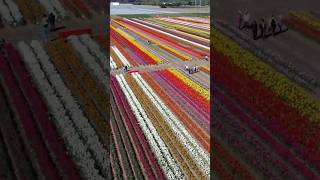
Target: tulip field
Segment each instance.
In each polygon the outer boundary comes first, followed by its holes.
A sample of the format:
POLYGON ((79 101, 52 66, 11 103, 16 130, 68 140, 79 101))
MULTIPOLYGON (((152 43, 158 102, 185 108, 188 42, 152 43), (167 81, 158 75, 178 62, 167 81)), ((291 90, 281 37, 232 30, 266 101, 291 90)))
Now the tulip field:
POLYGON ((74 16, 80 18, 91 18, 93 15, 92 11, 96 11, 98 13, 105 13, 107 2, 103 0, 89 0, 86 1, 82 0, 0 0, 0 26, 5 22, 9 25, 14 26, 21 25, 27 23, 35 24, 39 24, 44 13, 48 14, 52 12, 58 20, 61 20, 71 16, 74 16))
POLYGON ((210 56, 209 37, 209 17, 177 17, 171 18, 153 17, 151 18, 115 18, 111 20, 110 29, 110 61, 111 73, 110 78, 111 100, 111 128, 112 134, 110 151, 111 165, 113 177, 120 179, 210 179, 210 173, 210 68, 210 62, 205 60, 205 56, 210 56), (200 72, 189 74, 184 68, 184 66, 200 65, 200 72), (129 67, 129 71, 122 71, 125 66, 129 67))
POLYGON ((1 97, 6 100, 1 102, 1 114, 5 121, 1 121, 1 143, 6 145, 1 147, 1 151, 8 152, 5 159, 9 170, 8 174, 19 179, 41 179, 42 177, 52 179, 107 179, 110 175, 109 144, 110 131, 109 118, 110 112, 108 84, 109 63, 107 59, 105 48, 99 42, 106 41, 105 37, 84 34, 77 36, 72 35, 65 40, 59 39, 42 44, 37 40, 26 42, 21 41, 17 44, 6 43, 0 57, 1 97), (8 106, 3 106, 4 102, 8 106))
MULTIPOLYGON (((245 48, 242 43, 231 38, 225 32, 215 29, 211 31, 212 54, 211 58, 215 63, 212 71, 213 83, 214 116, 212 122, 214 144, 212 148, 212 166, 216 176, 221 179, 259 179, 267 177, 267 179, 318 179, 320 174, 320 153, 319 149, 320 143, 320 104, 309 91, 292 80, 288 75, 278 71, 264 59, 255 55, 252 51, 245 48)), ((320 37, 317 33, 317 25, 320 21, 298 12, 291 12, 286 22, 302 33, 315 39, 320 37), (304 26, 297 25, 301 23, 308 24, 304 26)))

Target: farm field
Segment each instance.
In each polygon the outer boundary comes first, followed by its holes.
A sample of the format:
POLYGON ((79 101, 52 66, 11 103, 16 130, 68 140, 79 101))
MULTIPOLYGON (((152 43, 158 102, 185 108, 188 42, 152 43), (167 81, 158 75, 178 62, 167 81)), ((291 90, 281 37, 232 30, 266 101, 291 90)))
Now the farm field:
POLYGON ((18 0, 0 0, 0 15, 3 25, 0 31, 0 38, 4 38, 6 42, 0 45, 0 77, 1 83, 0 100, 0 117, 1 121, 0 134, 0 151, 1 161, 0 179, 107 179, 111 176, 109 155, 110 133, 109 117, 110 113, 108 85, 109 64, 105 47, 109 39, 104 33, 106 1, 62 0, 36 0, 32 1, 18 0), (59 30, 49 33, 48 42, 41 41, 39 37, 40 26, 39 21, 43 13, 53 12, 57 16, 56 26, 59 30))
POLYGON ((134 179, 179 179, 183 178, 190 179, 210 179, 210 173, 210 68, 210 52, 210 46, 209 34, 210 30, 209 17, 173 17, 158 16, 146 18, 129 18, 115 17, 111 19, 110 28, 110 50, 111 112, 111 127, 112 133, 111 160, 113 177, 134 179), (199 66, 199 72, 189 73, 184 66, 192 67, 199 66))
MULTIPOLYGON (((213 111, 214 116, 211 125, 214 143, 212 148, 213 170, 218 179, 318 179, 320 175, 319 162, 320 155, 319 148, 319 143, 320 128, 319 124, 320 112, 318 77, 319 71, 317 67, 320 45, 318 44, 320 19, 316 12, 312 10, 310 5, 300 3, 302 10, 296 10, 299 5, 299 1, 290 1, 293 9, 285 9, 280 2, 274 12, 283 14, 285 26, 289 28, 288 32, 263 40, 253 41, 250 31, 240 31, 235 25, 230 14, 224 16, 221 7, 227 7, 227 2, 217 1, 216 6, 216 15, 214 23, 215 28, 211 32, 212 54, 211 58, 214 63, 212 74, 214 110, 213 111)), ((259 12, 252 9, 252 15, 267 16, 273 2, 261 3, 266 6, 259 12)), ((241 5, 234 1, 233 8, 235 15, 241 5)), ((255 7, 253 1, 247 0, 245 4, 253 3, 248 7, 255 7)))

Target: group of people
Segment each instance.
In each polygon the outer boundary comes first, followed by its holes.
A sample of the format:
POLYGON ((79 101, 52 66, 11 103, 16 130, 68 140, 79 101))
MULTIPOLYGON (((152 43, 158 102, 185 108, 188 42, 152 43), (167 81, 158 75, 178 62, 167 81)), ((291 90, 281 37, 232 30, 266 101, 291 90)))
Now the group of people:
POLYGON ((194 72, 199 72, 199 68, 200 67, 196 66, 192 68, 187 67, 189 66, 185 66, 185 70, 189 72, 189 74, 196 73, 194 72))
POLYGON ((254 18, 252 21, 250 13, 247 11, 245 11, 242 15, 242 13, 239 9, 237 17, 237 25, 240 30, 245 28, 253 30, 252 31, 253 39, 256 40, 259 38, 257 37, 266 38, 270 35, 274 36, 284 30, 283 27, 282 17, 280 14, 277 19, 276 19, 274 15, 271 16, 268 22, 263 18, 261 18, 260 22, 257 22, 254 18), (278 26, 279 31, 277 33, 276 30, 278 26), (260 34, 258 37, 258 33, 260 30, 260 34))
POLYGON ((43 14, 40 25, 41 25, 41 30, 42 38, 45 42, 47 40, 49 33, 51 30, 55 29, 55 24, 56 18, 54 14, 52 13, 48 14, 50 15, 44 14, 43 14))

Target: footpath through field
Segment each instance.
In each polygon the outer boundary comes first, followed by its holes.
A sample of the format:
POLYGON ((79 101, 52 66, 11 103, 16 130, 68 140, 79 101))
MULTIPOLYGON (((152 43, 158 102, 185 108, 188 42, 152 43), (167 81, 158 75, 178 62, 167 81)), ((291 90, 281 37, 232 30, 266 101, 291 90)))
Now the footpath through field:
MULTIPOLYGON (((210 62, 205 60, 193 60, 189 61, 180 61, 167 63, 163 64, 147 65, 141 65, 133 67, 129 70, 131 70, 135 71, 136 70, 140 72, 145 72, 154 71, 171 68, 183 68, 186 66, 190 67, 199 66, 210 66, 210 62)), ((123 68, 118 68, 120 69, 111 70, 111 74, 113 75, 118 74, 122 74, 127 72, 124 72, 123 68)))

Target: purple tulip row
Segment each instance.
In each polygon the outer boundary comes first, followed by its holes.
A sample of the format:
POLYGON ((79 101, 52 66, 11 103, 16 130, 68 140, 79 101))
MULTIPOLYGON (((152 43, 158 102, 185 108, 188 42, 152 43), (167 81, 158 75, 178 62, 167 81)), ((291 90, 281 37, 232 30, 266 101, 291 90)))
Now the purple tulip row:
POLYGON ((151 72, 150 74, 158 84, 162 84, 161 85, 168 94, 175 101, 193 118, 205 132, 209 134, 210 132, 210 126, 209 117, 205 116, 201 113, 200 112, 199 108, 195 106, 195 104, 182 93, 172 84, 166 79, 157 72, 151 72))
POLYGON ((141 164, 141 166, 145 172, 145 173, 148 178, 157 177, 157 179, 164 179, 164 175, 156 159, 156 158, 148 144, 147 140, 138 124, 136 119, 124 95, 114 77, 111 77, 111 87, 115 100, 117 103, 120 112, 122 113, 123 117, 123 121, 125 122, 126 128, 129 132, 128 132, 131 140, 134 146, 135 151, 141 164))

